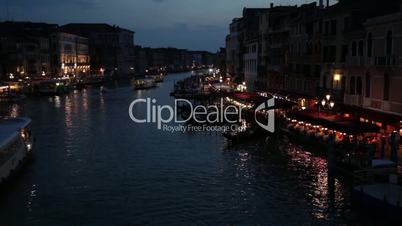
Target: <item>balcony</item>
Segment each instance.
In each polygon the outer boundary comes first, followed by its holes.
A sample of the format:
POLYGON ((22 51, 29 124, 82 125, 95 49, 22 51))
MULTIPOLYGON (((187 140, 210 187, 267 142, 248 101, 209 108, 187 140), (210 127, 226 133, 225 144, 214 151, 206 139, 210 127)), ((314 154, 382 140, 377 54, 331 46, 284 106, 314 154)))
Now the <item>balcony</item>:
POLYGON ((350 105, 362 107, 363 105, 363 96, 361 95, 355 95, 345 94, 344 97, 344 103, 348 105, 350 105))
POLYGON ((391 66, 400 65, 402 62, 401 57, 395 56, 378 56, 374 58, 374 64, 380 66, 391 66))

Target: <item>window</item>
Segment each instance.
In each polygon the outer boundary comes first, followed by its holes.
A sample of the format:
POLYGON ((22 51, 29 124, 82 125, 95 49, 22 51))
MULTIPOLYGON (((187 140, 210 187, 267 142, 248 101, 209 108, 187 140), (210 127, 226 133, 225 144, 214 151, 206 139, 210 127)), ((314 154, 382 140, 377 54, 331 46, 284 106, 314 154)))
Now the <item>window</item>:
POLYGON ((318 33, 321 34, 323 30, 323 22, 321 19, 318 23, 318 31, 319 29, 318 33))
POLYGON ((252 53, 255 53, 257 49, 256 45, 253 45, 252 48, 252 53))
POLYGON ((372 39, 372 34, 370 33, 368 34, 367 43, 367 57, 372 57, 372 48, 373 44, 372 39))
POLYGON ((348 45, 343 45, 342 48, 342 55, 341 62, 345 62, 346 60, 346 58, 348 54, 348 45))
POLYGON ((315 75, 316 77, 320 77, 321 71, 321 66, 320 65, 316 65, 315 68, 315 75))
POLYGON ((337 21, 335 20, 331 20, 331 35, 336 35, 337 33, 337 21))
POLYGON ((371 89, 371 77, 369 73, 367 73, 366 76, 366 84, 365 82, 366 88, 365 92, 366 94, 366 98, 369 98, 370 97, 371 89))
POLYGON ((356 93, 357 95, 361 95, 362 93, 362 81, 361 77, 359 77, 357 78, 356 87, 356 93))
POLYGON ((355 90, 356 84, 355 77, 352 76, 350 79, 349 94, 354 95, 355 95, 355 90))
POLYGON ((346 83, 345 76, 342 76, 341 79, 341 87, 342 91, 345 91, 346 85, 346 83))
POLYGON ((300 73, 300 64, 296 64, 296 73, 300 73))
POLYGON ((310 69, 311 71, 310 65, 305 64, 304 66, 303 64, 303 72, 304 76, 309 77, 311 72, 310 69))
POLYGON ((364 47, 363 46, 364 44, 362 40, 360 40, 358 44, 358 56, 363 56, 363 49, 364 47))
POLYGON ((349 22, 350 18, 349 17, 345 17, 344 20, 344 32, 348 32, 349 30, 349 22))
POLYGON ((385 74, 384 77, 384 100, 387 101, 389 100, 389 95, 390 81, 389 74, 385 74))
POLYGON ((388 31, 386 39, 386 54, 387 56, 391 56, 392 55, 393 43, 393 39, 392 35, 393 37, 392 31, 388 31))
POLYGON ((313 51, 313 48, 311 43, 310 42, 306 42, 305 46, 305 50, 307 55, 311 55, 313 51))
POLYGON ((357 54, 357 43, 356 42, 352 42, 352 56, 356 56, 357 54))
POLYGON ((332 62, 336 62, 337 51, 336 46, 330 46, 329 50, 330 54, 330 56, 329 61, 332 62))
POLYGON ((324 34, 327 35, 329 34, 329 28, 330 24, 329 21, 326 21, 325 24, 325 29, 324 34))

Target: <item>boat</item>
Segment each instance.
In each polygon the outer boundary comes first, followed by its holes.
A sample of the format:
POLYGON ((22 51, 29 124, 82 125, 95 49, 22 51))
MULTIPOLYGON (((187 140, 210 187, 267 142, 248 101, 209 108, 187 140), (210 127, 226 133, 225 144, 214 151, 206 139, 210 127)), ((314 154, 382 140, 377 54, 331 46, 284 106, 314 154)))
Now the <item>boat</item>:
POLYGON ((104 83, 105 81, 105 77, 101 75, 95 75, 97 74, 93 75, 86 76, 80 80, 80 85, 88 86, 95 85, 100 85, 104 83))
POLYGON ((31 119, 27 118, 5 118, 0 120, 0 183, 4 182, 8 178, 16 171, 31 154, 33 149, 33 139, 29 129, 31 123, 31 119))
POLYGON ((68 93, 69 90, 67 86, 63 81, 56 79, 48 79, 44 80, 32 81, 33 92, 38 94, 45 95, 58 95, 68 93))
POLYGON ((150 78, 143 78, 139 79, 134 79, 133 78, 132 83, 135 89, 139 90, 142 89, 148 89, 156 87, 156 83, 154 79, 150 78))
POLYGON ((361 185, 353 187, 352 192, 352 204, 359 207, 363 208, 376 214, 380 214, 391 220, 395 220, 398 221, 402 220, 402 203, 401 205, 402 197, 402 186, 396 184, 386 183, 373 183, 375 184, 361 185))
POLYGON ((0 84, 0 102, 16 102, 21 100, 25 98, 21 91, 22 90, 22 86, 20 83, 14 82, 8 82, 0 84))
POLYGON ((233 143, 238 143, 245 142, 256 139, 261 139, 259 138, 270 136, 271 134, 267 131, 261 128, 256 125, 242 121, 240 125, 237 125, 234 130, 232 127, 231 129, 222 133, 223 136, 229 141, 233 143))
POLYGON ((250 128, 242 131, 227 131, 221 134, 230 141, 235 142, 239 142, 251 140, 251 139, 256 138, 256 131, 250 128))
POLYGON ((160 83, 164 81, 164 75, 162 74, 158 74, 160 75, 152 75, 148 76, 149 78, 154 79, 154 80, 156 83, 160 83))

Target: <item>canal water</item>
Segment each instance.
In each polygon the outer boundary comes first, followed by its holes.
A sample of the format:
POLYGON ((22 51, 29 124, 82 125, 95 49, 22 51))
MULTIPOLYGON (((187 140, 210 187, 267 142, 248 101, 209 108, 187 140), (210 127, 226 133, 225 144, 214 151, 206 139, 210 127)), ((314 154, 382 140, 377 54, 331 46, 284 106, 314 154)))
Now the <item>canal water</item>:
MULTIPOLYGON (((155 125, 132 123, 128 113, 129 104, 136 98, 152 97, 162 104, 172 104, 174 100, 169 95, 174 82, 190 75, 190 73, 168 75, 165 81, 155 89, 134 92, 127 81, 107 85, 108 92, 101 94, 98 87, 77 91, 65 96, 29 98, 18 104, 2 105, 0 111, 4 114, 15 116, 28 116, 33 119, 32 132, 36 139, 34 159, 11 181, 2 188, 0 198, 0 225, 299 225, 378 225, 374 219, 349 207, 349 186, 336 180, 330 187, 327 178, 326 160, 311 155, 303 148, 284 139, 266 143, 258 140, 235 146, 228 144, 220 133, 169 133, 158 130, 155 125)), ((136 109, 137 113, 145 109, 136 109)))

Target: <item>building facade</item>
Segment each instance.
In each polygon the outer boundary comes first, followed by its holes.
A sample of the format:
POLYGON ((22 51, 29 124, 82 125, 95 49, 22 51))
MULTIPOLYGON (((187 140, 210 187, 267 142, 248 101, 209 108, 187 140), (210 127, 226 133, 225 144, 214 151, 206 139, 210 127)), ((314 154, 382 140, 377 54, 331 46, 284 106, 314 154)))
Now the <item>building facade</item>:
POLYGON ((236 77, 240 78, 240 80, 244 78, 244 67, 243 69, 244 62, 243 53, 244 43, 243 18, 235 18, 230 25, 230 34, 226 38, 226 66, 227 74, 232 77, 236 77))
POLYGON ((21 22, 4 22, 0 24, 0 53, 1 61, 0 59, 1 68, 0 75, 2 79, 7 79, 28 78, 40 76, 44 74, 51 75, 52 70, 51 65, 50 36, 51 33, 57 30, 57 25, 41 23, 21 22))
MULTIPOLYGON (((226 38, 226 66, 228 75, 242 75, 251 91, 260 90, 308 99, 312 102, 329 94, 340 106, 349 106, 358 109, 351 112, 373 112, 385 114, 389 119, 395 116, 402 116, 402 92, 400 88, 402 84, 402 33, 402 15, 401 2, 397 0, 385 0, 383 5, 374 0, 340 0, 336 4, 324 6, 323 1, 315 2, 298 6, 270 6, 256 14, 256 9, 243 9, 243 17, 234 19, 230 25, 230 33, 226 38), (242 63, 236 59, 244 59, 242 63)), ((400 120, 394 122, 393 128, 399 128, 400 120)), ((381 123, 367 116, 364 120, 375 122, 381 123)))
POLYGON ((62 32, 73 34, 88 38, 89 44, 89 50, 91 66, 91 72, 97 74, 101 72, 107 75, 119 77, 122 76, 128 76, 134 74, 135 70, 135 55, 134 36, 134 32, 117 26, 113 26, 106 24, 90 24, 80 23, 78 24, 68 24, 60 27, 62 32))
POLYGON ((402 114, 402 92, 400 88, 402 84, 402 13, 397 13, 393 14, 372 18, 365 22, 365 32, 360 34, 350 41, 351 48, 351 53, 347 60, 348 68, 346 79, 346 89, 344 97, 345 104, 357 106, 388 113, 395 113, 402 114))
POLYGON ((90 74, 90 59, 89 52, 88 39, 77 35, 61 32, 57 32, 51 35, 52 55, 52 62, 53 74, 60 76, 75 75, 81 77, 90 74))

